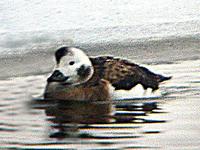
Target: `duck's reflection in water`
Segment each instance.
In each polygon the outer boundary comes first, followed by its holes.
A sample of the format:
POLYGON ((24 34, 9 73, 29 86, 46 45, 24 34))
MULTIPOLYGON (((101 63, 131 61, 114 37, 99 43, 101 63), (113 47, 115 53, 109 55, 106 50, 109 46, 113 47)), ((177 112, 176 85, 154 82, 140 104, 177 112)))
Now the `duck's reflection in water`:
POLYGON ((67 136, 74 136, 78 134, 72 134, 79 130, 79 126, 80 124, 85 126, 90 124, 109 123, 113 121, 112 111, 112 105, 110 102, 106 101, 79 101, 67 100, 69 101, 51 101, 51 103, 53 102, 54 105, 51 105, 47 107, 45 107, 45 112, 47 116, 48 121, 50 121, 51 127, 53 129, 57 129, 58 131, 54 133, 50 134, 50 137, 61 138, 63 138, 67 136))
MULTIPOLYGON (((84 128, 91 129, 95 127, 94 124, 104 124, 103 128, 105 129, 107 124, 109 129, 111 126, 109 125, 115 125, 119 124, 122 126, 126 124, 131 124, 135 125, 139 123, 161 123, 166 121, 164 120, 144 119, 150 113, 160 110, 158 107, 157 102, 153 102, 137 103, 134 102, 113 104, 107 101, 100 101, 102 102, 96 101, 67 101, 45 100, 40 100, 35 103, 34 108, 40 108, 44 109, 51 129, 49 135, 50 138, 58 138, 56 139, 71 138, 78 137, 95 138, 95 136, 79 132, 79 130, 84 128)), ((154 132, 159 134, 159 131, 154 132)))
POLYGON ((51 120, 55 123, 78 123, 83 124, 102 123, 107 123, 111 121, 111 111, 112 111, 111 107, 111 103, 105 102, 97 102, 79 101, 58 101, 60 102, 56 102, 56 105, 46 108, 45 111, 47 116, 52 116, 54 119, 51 120))

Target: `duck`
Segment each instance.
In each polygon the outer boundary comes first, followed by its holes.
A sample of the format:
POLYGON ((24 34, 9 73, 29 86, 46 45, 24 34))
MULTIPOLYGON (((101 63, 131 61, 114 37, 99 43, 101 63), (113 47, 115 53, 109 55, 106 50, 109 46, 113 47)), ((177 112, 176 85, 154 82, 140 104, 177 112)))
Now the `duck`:
POLYGON ((51 100, 56 101, 56 106, 50 107, 45 110, 47 116, 54 116, 54 122, 59 120, 59 123, 67 122, 79 123, 83 124, 100 123, 106 123, 114 121, 112 117, 114 107, 113 109, 109 87, 109 82, 106 80, 99 77, 93 77, 95 71, 92 63, 87 55, 81 50, 77 48, 71 47, 62 47, 55 51, 55 57, 56 63, 55 67, 50 75, 47 80, 47 84, 44 93, 44 99, 48 101, 51 100))
POLYGON ((159 89, 159 84, 172 78, 171 76, 166 76, 152 72, 147 68, 137 64, 127 59, 111 56, 88 56, 82 49, 74 47, 62 46, 56 50, 55 55, 56 64, 54 69, 51 75, 47 80, 47 85, 44 94, 44 98, 54 98, 62 100, 71 99, 78 100, 103 101, 101 100, 107 101, 121 99, 131 98, 135 96, 142 96, 140 95, 148 96, 147 93, 156 93, 159 89))

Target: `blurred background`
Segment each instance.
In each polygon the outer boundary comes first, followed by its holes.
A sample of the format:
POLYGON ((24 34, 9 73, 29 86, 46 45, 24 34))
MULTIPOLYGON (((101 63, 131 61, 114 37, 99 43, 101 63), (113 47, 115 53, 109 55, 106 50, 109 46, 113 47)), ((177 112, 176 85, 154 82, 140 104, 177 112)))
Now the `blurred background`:
POLYGON ((161 62, 186 59, 195 59, 199 58, 200 24, 200 1, 194 0, 189 1, 185 0, 154 0, 150 1, 144 0, 125 0, 121 1, 115 0, 78 0, 74 1, 66 0, 57 0, 53 1, 49 0, 44 1, 40 0, 1 0, 0 5, 0 52, 1 62, 0 64, 1 78, 32 73, 43 73, 48 71, 52 68, 53 62, 51 57, 56 48, 62 45, 77 46, 84 48, 89 55, 106 54, 120 55, 128 57, 131 55, 134 60, 144 63, 149 63, 157 61, 161 62), (22 63, 31 66, 31 71, 28 67, 21 66, 22 63), (15 66, 11 65, 13 62, 13 56, 15 56, 15 66), (12 56, 12 60, 8 59, 12 56), (44 58, 46 60, 40 60, 44 58), (128 53, 129 55, 124 55, 128 53))

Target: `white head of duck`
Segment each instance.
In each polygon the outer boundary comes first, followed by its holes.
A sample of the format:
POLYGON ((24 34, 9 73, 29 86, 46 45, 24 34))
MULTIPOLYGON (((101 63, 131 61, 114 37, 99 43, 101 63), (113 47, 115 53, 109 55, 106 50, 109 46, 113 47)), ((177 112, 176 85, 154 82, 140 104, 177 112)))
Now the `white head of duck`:
POLYGON ((74 47, 70 47, 62 46, 56 51, 55 56, 56 61, 56 65, 53 72, 49 78, 48 77, 48 82, 59 82, 66 85, 76 85, 84 83, 88 81, 92 76, 94 72, 94 69, 91 62, 89 58, 83 51, 79 49, 74 47))

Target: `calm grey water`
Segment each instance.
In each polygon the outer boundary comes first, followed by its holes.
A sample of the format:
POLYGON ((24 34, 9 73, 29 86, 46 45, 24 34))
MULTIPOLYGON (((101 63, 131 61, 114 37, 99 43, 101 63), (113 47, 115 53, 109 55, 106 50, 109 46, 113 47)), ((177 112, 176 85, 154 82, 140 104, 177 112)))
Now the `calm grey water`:
MULTIPOLYGON (((116 120, 112 123, 108 123, 80 125, 71 122, 72 116, 68 116, 67 111, 69 104, 50 103, 45 101, 41 101, 40 96, 44 90, 46 75, 39 75, 22 77, 17 77, 9 79, 0 80, 0 134, 0 143, 2 148, 40 148, 81 149, 159 149, 199 149, 200 141, 199 135, 200 125, 199 114, 200 116, 199 105, 199 96, 200 82, 198 73, 199 71, 199 60, 187 60, 183 61, 176 61, 172 63, 166 63, 151 65, 150 68, 168 75, 172 75, 174 79, 161 85, 161 90, 167 93, 164 97, 156 99, 145 99, 113 102, 113 106, 117 109, 112 113, 116 120)), ((83 104, 77 104, 77 107, 85 105, 83 104)), ((73 115, 74 118, 79 116, 73 115)))
POLYGON ((79 0, 73 1, 67 0, 53 1, 49 0, 45 1, 39 0, 19 0, 15 1, 9 0, 1 0, 0 5, 0 19, 1 23, 0 30, 0 78, 4 78, 32 74, 40 74, 48 72, 52 69, 54 62, 52 61, 54 52, 56 48, 64 44, 70 46, 78 46, 84 49, 89 55, 106 54, 112 54, 118 56, 126 56, 140 63, 171 62, 178 60, 182 60, 195 59, 199 58, 200 38, 200 12, 199 10, 200 2, 195 0, 189 2, 186 0, 159 0, 145 1, 147 0, 118 1, 106 0, 102 1, 98 0, 94 2, 93 0, 79 0))
POLYGON ((147 1, 143 0, 123 1, 115 1, 109 0, 99 1, 76 1, 60 0, 62 1, 22 0, 15 1, 9 0, 2 0, 0 3, 0 19, 1 23, 0 30, 0 113, 0 144, 1 148, 33 148, 90 149, 188 149, 199 149, 200 142, 199 97, 200 82, 199 77, 200 40, 199 36, 200 28, 200 20, 199 1, 173 0, 159 0, 147 1), (72 123, 70 117, 66 115, 65 107, 60 108, 60 104, 54 103, 49 104, 44 101, 40 101, 42 93, 44 89, 46 78, 54 65, 53 54, 56 48, 63 44, 82 47, 89 55, 94 55, 111 54, 117 56, 128 58, 135 62, 142 64, 160 73, 173 76, 172 80, 161 85, 161 90, 167 93, 164 97, 156 99, 145 99, 113 102, 113 106, 117 109, 112 113, 115 120, 113 123, 79 125, 72 123))
POLYGON ((65 44, 82 45, 80 44, 114 43, 127 42, 132 43, 140 41, 171 39, 172 37, 179 38, 188 36, 192 38, 199 38, 200 24, 200 12, 199 10, 200 2, 195 0, 188 1, 186 0, 154 0, 150 1, 142 0, 134 0, 130 1, 126 0, 121 1, 103 0, 96 0, 95 2, 92 0, 78 0, 74 1, 66 0, 54 1, 48 0, 44 1, 40 0, 19 0, 15 1, 11 0, 1 0, 0 5, 0 19, 1 23, 0 30, 0 56, 5 55, 22 54, 37 51, 51 51, 60 44, 65 44))

